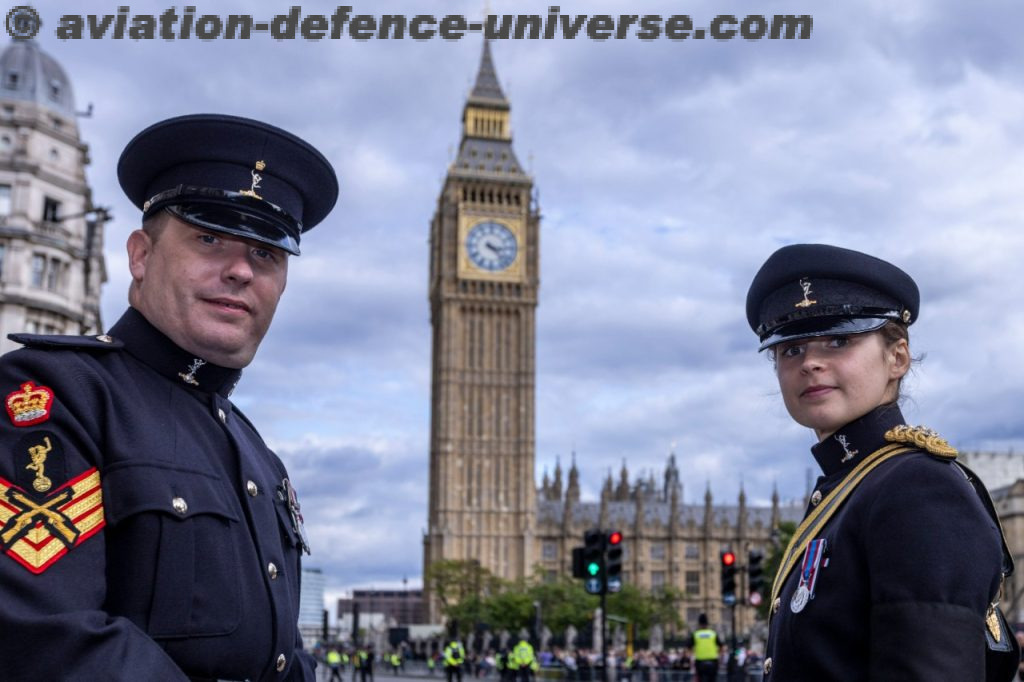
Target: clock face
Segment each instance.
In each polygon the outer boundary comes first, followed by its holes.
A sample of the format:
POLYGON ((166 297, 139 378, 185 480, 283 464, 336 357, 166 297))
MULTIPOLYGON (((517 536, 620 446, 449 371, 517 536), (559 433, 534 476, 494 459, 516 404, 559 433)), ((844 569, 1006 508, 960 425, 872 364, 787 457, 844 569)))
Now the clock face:
POLYGON ((516 238, 510 229, 500 223, 489 221, 484 221, 476 224, 469 232, 466 239, 466 248, 468 256, 474 265, 481 269, 493 272, 501 271, 512 265, 516 258, 518 246, 516 238))

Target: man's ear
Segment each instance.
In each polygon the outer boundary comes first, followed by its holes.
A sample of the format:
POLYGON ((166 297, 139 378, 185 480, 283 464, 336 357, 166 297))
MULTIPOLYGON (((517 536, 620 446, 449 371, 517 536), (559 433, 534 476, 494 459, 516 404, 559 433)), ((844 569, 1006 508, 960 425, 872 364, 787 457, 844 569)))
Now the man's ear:
POLYGON ((146 265, 148 258, 152 251, 153 243, 149 235, 141 229, 137 229, 129 235, 126 246, 129 258, 129 267, 133 280, 140 283, 144 278, 146 265))

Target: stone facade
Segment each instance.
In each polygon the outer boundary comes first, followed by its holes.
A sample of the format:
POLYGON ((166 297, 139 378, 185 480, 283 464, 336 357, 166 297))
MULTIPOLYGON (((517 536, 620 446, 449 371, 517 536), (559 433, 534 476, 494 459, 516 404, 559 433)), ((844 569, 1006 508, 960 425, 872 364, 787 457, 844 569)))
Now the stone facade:
POLYGON ((0 56, 0 353, 18 347, 5 336, 14 332, 84 334, 101 332, 99 301, 100 287, 107 280, 102 248, 106 211, 94 206, 85 174, 89 147, 80 140, 70 81, 59 64, 30 40, 11 43, 0 56))
POLYGON ((424 567, 439 559, 475 560, 498 576, 512 580, 528 574, 535 562, 534 432, 535 314, 539 281, 538 270, 539 211, 532 197, 532 179, 521 168, 513 150, 509 121, 510 106, 500 87, 486 42, 477 80, 463 110, 463 132, 458 155, 449 168, 430 229, 429 297, 433 332, 428 526, 424 539, 424 567))
POLYGON ((709 489, 704 494, 703 504, 683 504, 683 489, 674 454, 670 456, 660 485, 651 475, 631 483, 625 462, 615 483, 610 473, 604 484, 599 502, 581 502, 578 470, 574 460, 563 492, 561 466, 556 466, 553 479, 546 475, 538 494, 537 548, 538 563, 548 575, 571 572, 571 549, 582 544, 583 533, 588 529, 620 530, 624 537, 623 581, 651 591, 671 586, 684 595, 680 612, 688 626, 695 626, 699 613, 707 613, 711 621, 727 632, 730 625, 730 609, 722 605, 720 583, 720 552, 730 550, 737 555, 737 591, 740 601, 736 611, 736 631, 746 633, 755 620, 755 609, 743 603, 747 590, 745 567, 749 551, 758 550, 767 555, 778 538, 772 532, 781 521, 797 522, 802 518, 803 505, 780 506, 778 495, 773 493, 771 507, 748 506, 745 492, 741 489, 735 504, 714 504, 709 489))

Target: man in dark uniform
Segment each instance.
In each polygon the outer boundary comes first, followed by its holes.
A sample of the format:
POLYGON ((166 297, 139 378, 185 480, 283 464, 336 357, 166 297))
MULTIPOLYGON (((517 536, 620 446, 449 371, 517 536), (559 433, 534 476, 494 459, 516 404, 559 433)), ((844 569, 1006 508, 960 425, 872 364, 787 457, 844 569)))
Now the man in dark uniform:
POLYGON ((764 681, 1010 680, 1017 647, 997 607, 1003 579, 1013 568, 989 495, 973 474, 955 461, 956 451, 931 430, 906 425, 897 403, 900 381, 910 364, 907 327, 918 318, 919 292, 912 278, 896 266, 863 253, 826 245, 792 245, 773 253, 755 276, 747 297, 747 321, 774 358, 781 391, 788 411, 799 424, 812 428, 820 441, 810 449, 821 470, 804 517, 784 555, 772 590, 764 669, 764 681))
POLYGON ((145 129, 128 144, 118 164, 119 180, 130 199, 143 210, 143 227, 129 236, 130 308, 107 334, 96 337, 11 335, 26 346, 0 359, 0 388, 4 389, 8 418, 0 420, 0 633, 0 659, 5 680, 313 680, 315 662, 302 648, 297 626, 301 552, 309 551, 296 496, 284 467, 229 397, 267 330, 285 286, 289 254, 298 254, 300 234, 323 220, 337 199, 337 179, 328 161, 307 143, 276 127, 237 117, 202 115, 167 120, 145 129))

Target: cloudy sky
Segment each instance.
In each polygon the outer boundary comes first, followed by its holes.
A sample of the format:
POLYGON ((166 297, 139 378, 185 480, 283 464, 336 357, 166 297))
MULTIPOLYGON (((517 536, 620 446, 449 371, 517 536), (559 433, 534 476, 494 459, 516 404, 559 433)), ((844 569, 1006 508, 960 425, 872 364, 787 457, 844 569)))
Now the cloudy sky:
MULTIPOLYGON (((744 318, 744 296, 753 273, 775 248, 794 242, 824 242, 864 250, 898 263, 918 281, 923 295, 922 318, 912 329, 912 347, 924 358, 907 384, 907 420, 935 427, 961 449, 1023 449, 1024 345, 1021 269, 1024 256, 1024 49, 1017 33, 1024 15, 1020 2, 997 0, 969 8, 954 0, 824 3, 801 0, 635 1, 629 13, 664 15, 685 12, 704 27, 718 14, 812 14, 814 32, 805 40, 508 40, 492 44, 498 75, 511 102, 515 150, 534 176, 543 214, 540 304, 537 313, 537 478, 576 452, 585 498, 595 499, 603 478, 627 459, 631 474, 660 473, 673 446, 684 470, 685 502, 700 501, 708 484, 717 501, 735 501, 741 482, 752 502, 766 503, 775 485, 785 500, 805 494, 813 435, 787 418, 772 372, 744 318)), ((331 593, 355 587, 419 585, 427 498, 430 329, 427 302, 428 227, 448 163, 459 141, 461 110, 479 65, 482 38, 411 40, 177 40, 56 39, 61 11, 40 5, 42 47, 62 63, 72 80, 78 108, 95 107, 80 129, 91 148, 94 201, 115 211, 105 244, 109 279, 102 299, 106 324, 114 323, 125 305, 128 277, 123 245, 139 214, 122 196, 113 172, 122 146, 141 128, 171 115, 219 111, 267 120, 312 141, 333 162, 342 184, 335 212, 304 239, 276 322, 235 396, 286 462, 302 496, 314 551, 309 564, 324 569, 331 593)), ((483 15, 482 1, 377 0, 355 5, 353 13, 483 15)), ((248 12, 264 22, 290 9, 287 3, 222 1, 196 5, 196 15, 248 12)), ((562 0, 563 14, 620 14, 626 2, 562 0)), ((548 2, 490 0, 491 13, 548 13, 548 2)), ((171 6, 136 1, 131 12, 159 14, 171 6)), ((335 5, 310 3, 302 13, 331 14, 335 5)))

